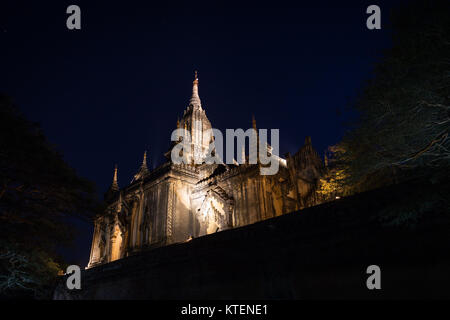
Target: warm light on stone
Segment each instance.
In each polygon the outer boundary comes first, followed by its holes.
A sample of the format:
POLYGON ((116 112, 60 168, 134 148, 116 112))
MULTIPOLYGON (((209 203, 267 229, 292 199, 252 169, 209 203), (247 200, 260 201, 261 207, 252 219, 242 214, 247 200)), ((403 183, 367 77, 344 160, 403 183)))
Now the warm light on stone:
MULTIPOLYGON (((311 139, 307 136, 304 146, 293 156, 289 155, 284 159, 275 155, 281 164, 277 173, 273 175, 260 175, 260 163, 252 164, 246 158, 245 149, 240 150, 243 163, 234 165, 220 164, 207 164, 202 162, 213 138, 210 134, 211 124, 207 117, 198 94, 199 81, 196 74, 193 84, 192 96, 183 116, 177 123, 177 128, 188 131, 191 135, 190 145, 193 157, 202 161, 195 165, 193 159, 186 164, 175 164, 170 159, 171 150, 179 141, 175 142, 166 154, 168 161, 152 171, 147 168, 147 152, 145 152, 141 166, 129 185, 119 190, 117 165, 114 171, 113 182, 105 197, 107 208, 103 214, 96 218, 90 258, 89 267, 117 260, 136 253, 144 249, 180 242, 185 242, 203 235, 249 224, 314 205, 321 201, 316 192, 317 184, 325 169, 324 165, 311 144, 311 139)), ((256 122, 253 117, 252 126, 256 130, 256 122)), ((268 145, 268 152, 272 153, 272 148, 268 145)))

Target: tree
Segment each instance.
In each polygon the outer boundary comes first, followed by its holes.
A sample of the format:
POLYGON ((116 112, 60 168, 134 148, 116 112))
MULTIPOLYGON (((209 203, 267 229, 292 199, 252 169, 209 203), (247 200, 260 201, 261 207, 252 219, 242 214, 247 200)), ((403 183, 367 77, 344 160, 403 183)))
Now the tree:
POLYGON ((346 151, 339 155, 340 161, 346 164, 348 171, 348 178, 344 181, 358 192, 394 182, 407 176, 423 176, 441 178, 450 176, 450 20, 448 16, 448 1, 421 1, 398 9, 392 16, 392 47, 386 51, 374 69, 373 77, 369 80, 355 102, 354 106, 359 115, 359 120, 355 123, 339 145, 340 149, 346 151))
POLYGON ((53 281, 61 266, 61 259, 58 258, 57 247, 67 245, 72 238, 72 229, 65 219, 70 215, 85 218, 92 216, 98 207, 93 184, 77 175, 74 170, 65 163, 61 155, 47 141, 38 125, 26 120, 6 95, 0 95, 0 231, 2 236, 0 240, 0 295, 6 297, 16 296, 47 297, 53 281))
POLYGON ((318 192, 322 197, 324 201, 331 201, 343 196, 346 196, 352 193, 347 183, 349 171, 346 161, 341 161, 345 155, 345 151, 340 144, 328 148, 328 152, 325 153, 325 161, 326 173, 320 178, 318 192))

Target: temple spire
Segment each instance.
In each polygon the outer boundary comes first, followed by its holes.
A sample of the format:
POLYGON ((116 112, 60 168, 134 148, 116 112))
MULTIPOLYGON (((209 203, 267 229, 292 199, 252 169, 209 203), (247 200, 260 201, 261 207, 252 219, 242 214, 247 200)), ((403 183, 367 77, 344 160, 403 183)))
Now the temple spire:
POLYGON ((149 171, 147 165, 147 151, 145 151, 144 154, 143 159, 140 170, 139 171, 137 175, 135 176, 136 180, 145 176, 149 171))
POLYGON ((305 145, 312 145, 311 138, 310 136, 306 136, 305 139, 305 145))
POLYGON ((142 163, 138 173, 134 175, 134 176, 131 182, 132 183, 139 180, 143 179, 149 172, 149 171, 147 167, 147 151, 145 151, 144 154, 142 163))
POLYGON ((104 199, 107 201, 111 201, 120 190, 118 183, 118 177, 117 179, 118 173, 117 165, 116 163, 114 170, 113 181, 111 185, 107 191, 104 195, 104 199))
POLYGON ((242 163, 240 164, 245 164, 246 162, 245 146, 245 144, 242 145, 241 154, 241 159, 242 157, 241 161, 242 163))
POLYGON ((118 181, 118 176, 117 178, 118 170, 117 165, 116 163, 114 171, 113 180, 112 184, 110 188, 113 191, 117 191, 119 190, 118 181))
POLYGON ((193 83, 192 96, 190 100, 190 105, 192 105, 201 108, 201 103, 200 98, 198 92, 198 82, 199 84, 198 78, 198 74, 196 70, 193 83))
POLYGON ((147 151, 144 152, 143 161, 141 166, 141 170, 143 169, 148 170, 147 165, 147 151))
POLYGON ((255 161, 259 162, 259 157, 258 152, 259 146, 258 148, 259 142, 259 137, 254 114, 252 114, 252 127, 256 136, 256 144, 252 143, 252 141, 250 141, 249 150, 249 163, 253 163, 253 161, 255 161))

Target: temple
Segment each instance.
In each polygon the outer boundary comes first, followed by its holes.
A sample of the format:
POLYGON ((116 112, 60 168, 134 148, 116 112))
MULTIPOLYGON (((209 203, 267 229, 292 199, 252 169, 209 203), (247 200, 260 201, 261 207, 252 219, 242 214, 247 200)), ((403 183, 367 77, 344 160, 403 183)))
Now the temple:
MULTIPOLYGON (((112 185, 105 195, 106 210, 94 220, 94 232, 88 268, 107 263, 149 249, 175 243, 188 241, 193 238, 227 229, 246 225, 318 204, 321 200, 316 192, 319 179, 325 171, 325 167, 319 156, 312 146, 310 137, 307 137, 304 145, 292 156, 288 153, 285 158, 277 157, 282 165, 275 175, 260 175, 260 163, 252 164, 243 148, 241 157, 243 161, 232 164, 212 164, 202 163, 175 164, 170 157, 170 151, 177 142, 173 142, 171 148, 166 154, 167 161, 153 170, 149 170, 147 164, 147 152, 144 153, 142 164, 129 185, 119 189, 117 165, 115 168, 112 185)), ((191 135, 191 155, 198 159, 203 159, 215 138, 210 134, 211 125, 200 99, 198 91, 199 82, 196 72, 194 81, 191 99, 181 118, 177 123, 177 128, 187 130, 191 135)), ((256 129, 256 122, 254 118, 251 125, 256 129)))

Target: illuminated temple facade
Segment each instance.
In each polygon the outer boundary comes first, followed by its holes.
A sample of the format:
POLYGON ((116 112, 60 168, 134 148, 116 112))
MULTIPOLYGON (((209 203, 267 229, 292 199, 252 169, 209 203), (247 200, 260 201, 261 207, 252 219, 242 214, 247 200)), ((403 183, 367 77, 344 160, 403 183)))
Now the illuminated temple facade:
MULTIPOLYGON (((246 225, 294 211, 319 203, 320 199, 315 191, 320 177, 326 168, 311 144, 311 139, 307 137, 304 145, 293 155, 287 154, 285 158, 279 158, 281 163, 277 175, 260 175, 260 164, 249 164, 248 156, 243 155, 244 163, 231 165, 225 164, 176 164, 170 160, 170 151, 166 154, 167 162, 153 170, 148 170, 145 153, 141 167, 128 186, 119 189, 116 166, 112 185, 105 195, 106 210, 94 220, 94 232, 88 268, 113 261, 145 250, 170 244, 188 241, 193 238, 227 229, 246 225)), ((198 93, 198 80, 195 76, 192 95, 189 103, 176 127, 190 131, 193 154, 204 154, 213 138, 206 133, 212 127, 202 106, 198 93)), ((253 128, 257 129, 254 119, 253 128)))

